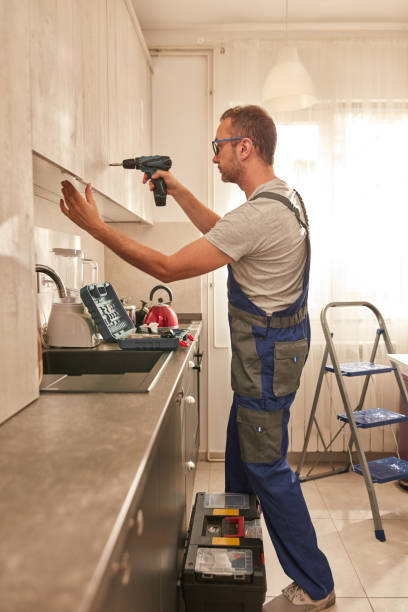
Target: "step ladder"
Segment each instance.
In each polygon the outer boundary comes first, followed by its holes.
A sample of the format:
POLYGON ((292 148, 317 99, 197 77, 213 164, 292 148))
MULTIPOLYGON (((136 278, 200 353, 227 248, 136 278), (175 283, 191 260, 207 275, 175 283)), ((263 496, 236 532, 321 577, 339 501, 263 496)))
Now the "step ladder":
POLYGON ((374 484, 406 479, 408 475, 408 462, 400 459, 396 439, 397 457, 389 457, 373 461, 367 461, 358 433, 359 429, 363 429, 391 425, 408 420, 408 395, 399 370, 393 365, 381 365, 376 363, 375 359, 380 340, 382 336, 388 353, 394 353, 384 319, 378 309, 369 302, 331 302, 321 311, 321 323, 326 343, 302 452, 296 472, 301 482, 347 472, 351 469, 364 477, 371 507, 376 538, 381 541, 385 541, 385 535, 382 525, 374 484), (378 326, 369 362, 339 363, 333 339, 333 334, 328 327, 327 310, 340 307, 367 307, 377 316, 378 326), (331 373, 335 375, 345 412, 337 415, 340 425, 339 429, 326 444, 316 418, 316 410, 324 377, 331 373), (363 406, 371 376, 380 374, 393 371, 405 406, 405 414, 393 412, 382 408, 363 410, 363 406), (333 443, 347 425, 351 428, 348 449, 349 459, 343 467, 337 469, 329 457, 330 470, 323 473, 312 473, 323 458, 328 456, 333 443), (305 476, 301 475, 311 435, 313 425, 315 425, 319 437, 323 445, 324 451, 311 467, 305 476), (357 406, 353 411, 344 381, 346 377, 363 376, 364 380, 359 401, 357 406), (353 445, 356 450, 359 464, 353 466, 352 455, 353 445), (326 362, 330 355, 331 365, 326 362))

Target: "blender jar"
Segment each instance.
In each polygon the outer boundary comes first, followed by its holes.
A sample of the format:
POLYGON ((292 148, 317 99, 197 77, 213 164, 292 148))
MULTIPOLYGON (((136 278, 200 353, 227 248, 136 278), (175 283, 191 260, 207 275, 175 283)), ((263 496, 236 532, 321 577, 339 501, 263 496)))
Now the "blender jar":
POLYGON ((52 251, 54 255, 54 267, 63 280, 67 290, 68 297, 76 301, 80 302, 80 290, 84 284, 84 265, 89 266, 91 270, 89 284, 97 282, 98 272, 98 264, 93 260, 85 258, 83 251, 78 249, 54 248, 52 251))

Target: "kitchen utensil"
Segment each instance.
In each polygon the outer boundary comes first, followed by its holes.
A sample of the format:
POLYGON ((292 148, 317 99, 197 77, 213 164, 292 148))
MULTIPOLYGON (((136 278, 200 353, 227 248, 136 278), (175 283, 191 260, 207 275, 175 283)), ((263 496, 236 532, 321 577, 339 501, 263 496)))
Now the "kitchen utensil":
POLYGON ((121 302, 128 316, 131 320, 134 325, 136 326, 136 316, 137 310, 135 305, 131 304, 128 303, 130 298, 121 298, 121 302))
POLYGON ((53 248, 54 266, 58 276, 63 280, 66 290, 66 296, 55 300, 52 305, 47 327, 47 345, 54 347, 76 348, 94 347, 100 342, 99 337, 91 317, 87 314, 81 301, 79 293, 84 281, 84 269, 86 265, 90 266, 92 280, 96 283, 98 271, 97 263, 91 259, 87 259, 81 249, 61 248, 53 248))
POLYGON ((169 298, 169 302, 164 302, 162 296, 158 297, 157 303, 152 305, 144 319, 144 323, 147 325, 157 322, 159 327, 166 327, 171 329, 178 328, 178 319, 176 313, 170 306, 173 296, 171 289, 163 285, 158 285, 153 288, 150 293, 150 302, 152 302, 156 293, 160 290, 165 291, 169 298))
POLYGON ((58 248, 53 248, 52 251, 54 258, 54 268, 61 278, 62 278, 67 289, 67 295, 74 298, 76 302, 81 303, 79 292, 84 283, 84 270, 85 266, 89 266, 91 270, 91 283, 97 282, 98 272, 98 264, 94 260, 86 258, 84 253, 81 249, 58 248))
POLYGON ((52 306, 47 328, 47 344, 52 347, 77 348, 93 347, 100 343, 99 336, 91 317, 85 311, 83 304, 75 301, 71 298, 63 298, 58 302, 54 302, 52 306))
POLYGON ((137 309, 135 315, 135 326, 138 327, 143 324, 145 318, 149 311, 149 309, 147 306, 147 302, 143 300, 141 300, 141 308, 137 309))

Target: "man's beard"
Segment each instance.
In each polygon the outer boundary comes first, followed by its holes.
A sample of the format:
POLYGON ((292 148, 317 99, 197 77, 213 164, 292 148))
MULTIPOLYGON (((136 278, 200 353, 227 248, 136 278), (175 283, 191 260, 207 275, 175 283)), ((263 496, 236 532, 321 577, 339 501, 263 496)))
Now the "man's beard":
POLYGON ((221 180, 224 181, 222 182, 239 184, 239 183, 241 176, 241 170, 240 166, 237 164, 233 166, 233 167, 226 170, 220 170, 221 176, 221 180))

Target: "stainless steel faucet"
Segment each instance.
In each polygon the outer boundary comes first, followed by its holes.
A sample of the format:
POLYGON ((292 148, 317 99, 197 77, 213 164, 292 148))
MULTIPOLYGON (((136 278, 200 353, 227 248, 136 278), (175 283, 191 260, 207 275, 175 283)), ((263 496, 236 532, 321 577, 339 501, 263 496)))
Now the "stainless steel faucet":
POLYGON ((67 297, 67 292, 64 284, 61 278, 51 267, 41 264, 36 264, 35 269, 37 273, 37 289, 39 292, 39 273, 42 273, 50 277, 54 282, 57 287, 60 299, 67 297))

